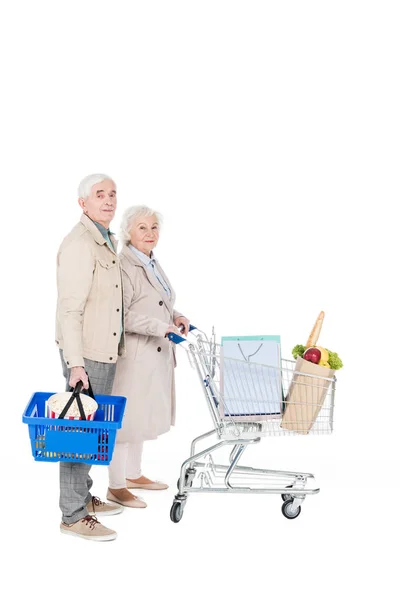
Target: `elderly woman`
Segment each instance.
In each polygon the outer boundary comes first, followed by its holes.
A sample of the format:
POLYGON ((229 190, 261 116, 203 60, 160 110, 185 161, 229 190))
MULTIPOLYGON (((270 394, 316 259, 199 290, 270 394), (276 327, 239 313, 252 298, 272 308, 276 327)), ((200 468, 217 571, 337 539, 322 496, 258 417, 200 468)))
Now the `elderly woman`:
POLYGON ((124 245, 119 256, 122 272, 126 343, 126 356, 118 360, 112 394, 127 396, 127 403, 122 427, 118 432, 112 461, 109 467, 109 487, 106 498, 128 507, 144 508, 147 504, 132 494, 129 489, 138 488, 155 490, 166 489, 168 485, 146 478, 141 472, 141 458, 144 441, 153 439, 169 430, 175 419, 175 388, 174 384, 175 348, 166 336, 170 332, 188 334, 189 322, 182 314, 174 310, 175 294, 168 279, 154 255, 154 250, 159 239, 160 214, 145 206, 133 206, 125 211, 122 218, 120 239, 124 245))

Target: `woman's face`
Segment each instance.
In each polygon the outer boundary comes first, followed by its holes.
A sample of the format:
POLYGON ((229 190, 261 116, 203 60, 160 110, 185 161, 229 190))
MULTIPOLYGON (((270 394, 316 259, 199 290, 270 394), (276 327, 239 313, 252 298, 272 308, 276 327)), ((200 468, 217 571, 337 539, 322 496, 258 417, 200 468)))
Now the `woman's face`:
POLYGON ((133 221, 130 232, 131 240, 131 244, 140 251, 149 256, 150 256, 152 250, 156 247, 159 237, 159 225, 156 216, 155 215, 147 217, 140 216, 133 221))

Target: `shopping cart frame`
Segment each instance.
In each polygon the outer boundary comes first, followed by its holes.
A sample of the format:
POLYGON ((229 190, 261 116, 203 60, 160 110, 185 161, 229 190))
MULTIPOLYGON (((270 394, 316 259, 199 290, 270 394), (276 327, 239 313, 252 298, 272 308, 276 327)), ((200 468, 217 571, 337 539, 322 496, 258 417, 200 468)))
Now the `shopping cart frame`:
MULTIPOLYGON (((216 353, 210 352, 202 354, 202 347, 212 348, 216 346, 214 327, 210 341, 205 333, 190 325, 190 331, 196 342, 174 334, 169 334, 170 340, 179 345, 186 351, 190 363, 196 370, 200 379, 214 425, 214 429, 196 437, 191 443, 190 455, 181 465, 179 478, 177 484, 178 491, 174 498, 170 513, 171 520, 176 523, 181 520, 189 493, 203 493, 280 494, 283 501, 282 514, 290 520, 299 516, 302 504, 307 496, 319 493, 320 488, 315 486, 315 475, 307 472, 272 470, 240 465, 238 463, 247 448, 260 442, 262 436, 257 434, 257 426, 261 432, 261 424, 252 423, 250 430, 244 437, 239 434, 242 428, 238 428, 238 436, 235 440, 235 433, 224 439, 224 424, 217 409, 214 395, 215 391, 210 384, 213 374, 212 356, 216 353), (232 446, 228 464, 221 464, 214 461, 213 453, 226 446, 232 446), (197 449, 198 444, 214 435, 217 439, 215 443, 199 451, 197 449), (260 483, 265 485, 257 487, 260 483)), ((333 422, 333 413, 336 377, 331 382, 331 417, 333 422)))

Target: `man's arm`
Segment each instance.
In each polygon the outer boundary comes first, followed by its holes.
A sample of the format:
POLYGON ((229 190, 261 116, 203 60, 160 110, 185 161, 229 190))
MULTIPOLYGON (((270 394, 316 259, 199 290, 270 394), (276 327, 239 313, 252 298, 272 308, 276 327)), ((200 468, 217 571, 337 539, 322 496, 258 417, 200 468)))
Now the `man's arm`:
POLYGON ((80 240, 74 240, 59 252, 58 259, 57 279, 59 312, 59 320, 62 333, 64 357, 68 367, 84 367, 83 350, 83 314, 92 284, 95 265, 95 261, 90 249, 80 240))

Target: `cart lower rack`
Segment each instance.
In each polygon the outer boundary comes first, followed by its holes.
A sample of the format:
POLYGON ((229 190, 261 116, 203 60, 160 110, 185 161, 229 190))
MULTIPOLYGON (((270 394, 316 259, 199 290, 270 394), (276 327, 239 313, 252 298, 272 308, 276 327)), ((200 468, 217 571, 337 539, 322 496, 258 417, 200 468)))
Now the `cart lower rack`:
POLYGON ((250 444, 258 444, 263 437, 273 435, 291 435, 332 434, 336 377, 330 378, 311 375, 297 369, 294 361, 282 360, 281 368, 223 357, 223 347, 216 343, 214 329, 211 339, 191 325, 190 341, 175 334, 169 334, 170 339, 185 349, 191 365, 196 369, 215 428, 193 439, 189 457, 182 463, 175 496, 170 513, 171 520, 176 523, 181 520, 188 495, 194 493, 247 493, 280 494, 283 500, 282 513, 289 520, 299 516, 302 504, 307 495, 317 494, 320 490, 315 485, 315 477, 310 473, 271 470, 239 465, 239 461, 250 444), (224 447, 232 447, 227 464, 219 464, 214 455, 224 447), (198 443, 213 438, 214 442, 198 451, 198 443), (280 408, 276 410, 276 397, 281 397, 280 408))

